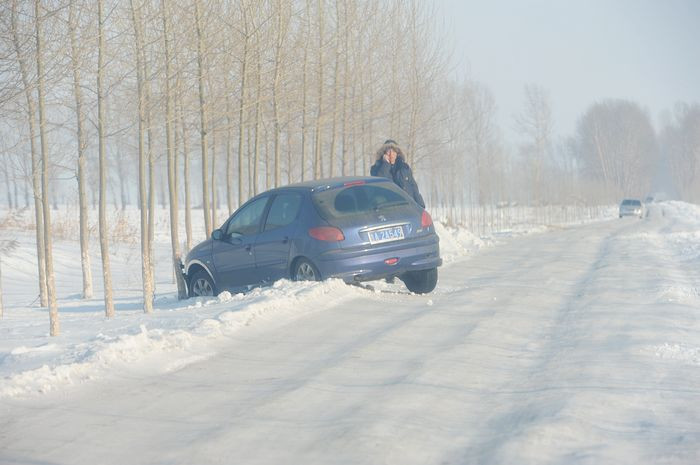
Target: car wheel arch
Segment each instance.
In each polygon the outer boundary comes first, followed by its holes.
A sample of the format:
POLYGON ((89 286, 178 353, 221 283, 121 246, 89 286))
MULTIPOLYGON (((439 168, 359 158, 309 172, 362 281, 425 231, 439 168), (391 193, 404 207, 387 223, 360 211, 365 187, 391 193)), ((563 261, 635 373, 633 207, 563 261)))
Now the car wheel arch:
MULTIPOLYGON (((290 265, 288 269, 290 279, 294 281, 294 274, 298 263, 303 260, 308 261, 318 271, 318 266, 314 262, 314 261, 303 255, 298 255, 290 261, 290 265)), ((320 280, 323 277, 319 276, 320 280)), ((320 275, 320 270, 318 274, 320 275)))
POLYGON ((210 270, 203 264, 199 262, 195 262, 190 264, 187 270, 188 284, 189 286, 191 278, 199 271, 202 270, 206 272, 212 280, 212 281, 216 286, 217 282, 210 270))

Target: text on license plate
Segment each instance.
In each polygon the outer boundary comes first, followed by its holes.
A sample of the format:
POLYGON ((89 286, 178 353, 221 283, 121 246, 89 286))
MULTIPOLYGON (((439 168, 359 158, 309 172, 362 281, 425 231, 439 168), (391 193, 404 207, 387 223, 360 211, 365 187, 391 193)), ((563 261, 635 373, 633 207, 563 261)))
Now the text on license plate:
POLYGON ((371 244, 381 243, 391 241, 404 239, 404 234, 402 226, 393 226, 395 227, 390 227, 372 231, 369 232, 369 240, 371 244))

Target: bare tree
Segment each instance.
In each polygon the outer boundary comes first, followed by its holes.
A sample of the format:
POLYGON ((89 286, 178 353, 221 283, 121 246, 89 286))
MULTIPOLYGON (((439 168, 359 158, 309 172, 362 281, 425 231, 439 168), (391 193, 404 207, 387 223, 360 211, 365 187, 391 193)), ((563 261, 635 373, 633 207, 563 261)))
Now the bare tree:
POLYGON ((217 211, 218 202, 217 191, 217 184, 216 179, 218 174, 216 165, 217 159, 217 128, 212 125, 211 130, 211 221, 212 227, 218 224, 217 211))
POLYGON ((523 150, 529 162, 532 172, 532 186, 535 202, 540 203, 543 197, 542 191, 544 166, 551 153, 551 137, 553 124, 548 94, 542 87, 529 83, 525 87, 525 108, 516 118, 516 125, 518 130, 527 140, 523 150))
POLYGON ((231 215, 234 210, 234 191, 233 162, 233 147, 234 117, 232 104, 230 95, 227 92, 226 101, 226 117, 227 121, 226 130, 226 183, 226 195, 228 214, 231 215))
POLYGON ((273 116, 274 126, 273 130, 274 144, 274 187, 280 187, 280 154, 281 150, 280 143, 280 136, 281 131, 280 126, 279 91, 281 76, 283 68, 283 46, 287 39, 291 6, 286 1, 280 0, 276 0, 275 7, 276 28, 275 31, 276 36, 274 44, 275 55, 274 60, 272 95, 273 116))
POLYGON ((79 221, 82 275, 83 279, 83 298, 92 298, 93 292, 91 266, 89 248, 88 212, 86 185, 87 167, 87 156, 86 152, 87 142, 84 125, 85 118, 83 110, 83 102, 81 76, 81 57, 76 32, 79 28, 76 16, 76 1, 71 1, 69 8, 69 19, 68 26, 70 38, 71 60, 73 75, 73 84, 76 118, 78 156, 77 163, 77 175, 79 199, 79 221))
POLYGON ((316 179, 323 177, 322 156, 322 127, 324 115, 323 112, 324 80, 324 33, 324 0, 318 0, 317 4, 318 22, 318 83, 318 100, 317 115, 315 125, 315 145, 314 154, 315 158, 314 169, 314 175, 316 179))
POLYGON ((459 110, 463 116, 460 120, 464 133, 463 146, 467 160, 473 164, 477 194, 476 203, 480 205, 493 200, 490 196, 492 192, 492 176, 489 171, 495 167, 494 153, 495 137, 495 101, 491 93, 485 87, 473 82, 467 82, 464 87, 459 110))
POLYGON ((332 75, 333 80, 331 88, 332 92, 332 96, 330 102, 332 106, 332 110, 329 115, 331 122, 329 148, 329 177, 335 176, 336 145, 338 110, 338 86, 340 70, 341 56, 341 26, 343 19, 340 6, 340 0, 336 0, 335 5, 336 21, 336 25, 333 37, 335 47, 333 55, 334 63, 334 67, 332 75))
POLYGON ((256 58, 256 80, 255 84, 256 88, 255 109, 255 120, 253 128, 254 135, 253 152, 253 156, 252 183, 253 195, 257 195, 258 191, 258 168, 260 164, 260 155, 262 116, 262 76, 261 51, 259 46, 256 46, 255 60, 256 58))
MULTIPOLYGON (((356 18, 354 9, 356 4, 343 3, 343 12, 344 20, 342 29, 343 45, 342 96, 341 139, 341 162, 340 174, 344 176, 348 174, 348 152, 351 127, 350 127, 348 106, 352 99, 348 97, 350 89, 351 70, 349 66, 350 54, 351 54, 349 37, 350 33, 350 29, 354 26, 354 22, 356 18)), ((353 86, 353 93, 356 87, 353 86)), ((341 29, 339 26, 339 34, 341 29)))
MULTIPOLYGON (((12 185, 10 181, 10 168, 9 163, 2 164, 2 169, 6 186, 6 192, 8 209, 12 210, 17 207, 15 207, 15 202, 13 202, 12 185)), ((16 181, 15 184, 16 187, 16 181)))
POLYGON ((27 105, 26 109, 30 135, 31 155, 31 173, 34 203, 36 227, 36 238, 40 299, 41 306, 48 306, 46 271, 45 260, 44 227, 41 188, 41 179, 40 160, 36 146, 36 113, 34 97, 32 93, 33 86, 30 82, 29 71, 25 56, 22 50, 19 30, 17 0, 13 0, 11 11, 11 26, 15 51, 21 75, 27 105))
POLYGON ((2 256, 8 256, 17 248, 19 244, 16 240, 0 240, 0 319, 4 318, 3 317, 2 278, 2 256))
POLYGON ((655 133, 648 115, 637 103, 623 100, 608 100, 591 105, 579 121, 575 138, 576 154, 587 175, 602 183, 607 199, 616 199, 623 195, 633 195, 640 196, 647 192, 651 184, 651 169, 658 155, 658 146, 655 133))
POLYGON ((151 271, 151 248, 148 219, 149 206, 148 201, 147 184, 148 180, 146 170, 148 162, 145 146, 146 130, 146 119, 144 77, 144 42, 142 28, 141 10, 134 5, 134 0, 130 0, 134 32, 137 81, 138 117, 138 181, 140 216, 141 242, 142 276, 143 300, 143 308, 145 313, 153 313, 153 295, 154 291, 153 278, 151 271))
POLYGON ((202 16, 200 0, 194 0, 195 21, 195 25, 197 36, 197 52, 199 99, 200 125, 201 158, 202 162, 202 178, 203 206, 205 229, 207 237, 211 236, 212 228, 211 220, 209 214, 210 210, 209 197, 208 174, 208 164, 207 160, 208 156, 207 139, 208 124, 207 119, 207 105, 205 93, 205 72, 204 55, 205 51, 204 38, 204 33, 202 25, 202 16))
POLYGON ((679 103, 675 107, 672 121, 667 124, 662 133, 661 138, 662 150, 668 163, 670 179, 670 184, 676 188, 681 198, 687 201, 696 202, 700 201, 700 161, 700 103, 689 104, 679 103))
POLYGON ((179 113, 181 124, 183 147, 183 182, 185 193, 184 192, 185 209, 186 246, 188 251, 192 249, 192 230, 191 207, 190 178, 190 166, 189 147, 188 143, 189 139, 188 134, 183 105, 180 103, 179 113))
POLYGON ((98 127, 99 157, 99 230, 104 288, 105 312, 106 318, 112 318, 115 312, 114 308, 111 271, 109 252, 109 232, 106 219, 106 196, 107 178, 106 174, 105 119, 105 100, 103 80, 104 70, 104 53, 105 55, 103 12, 103 0, 97 0, 98 26, 98 49, 97 82, 98 127))
POLYGON ((300 178, 301 182, 305 180, 306 164, 306 148, 307 122, 308 80, 308 66, 311 31, 310 12, 310 0, 305 0, 305 6, 304 43, 302 77, 302 98, 301 111, 302 115, 301 130, 301 136, 300 165, 301 169, 300 178))
POLYGON ((244 116, 247 103, 246 97, 247 93, 248 62, 249 58, 250 39, 251 35, 249 19, 249 5, 242 1, 240 4, 241 13, 243 50, 241 55, 240 78, 240 90, 239 115, 238 126, 239 124, 238 139, 238 206, 242 205, 244 197, 243 192, 243 183, 244 175, 243 171, 244 165, 244 137, 246 125, 245 126, 244 116))
POLYGON ((46 132, 44 84, 43 40, 41 7, 40 0, 35 0, 36 51, 37 73, 37 85, 39 126, 42 160, 41 176, 42 180, 42 201, 44 225, 44 241, 46 274, 47 296, 49 304, 50 326, 50 336, 59 336, 60 328, 56 295, 53 265, 51 223, 49 197, 49 163, 48 144, 46 132))
POLYGON ((164 81, 165 85, 165 121, 167 160, 168 183, 172 261, 174 266, 179 299, 187 298, 187 289, 181 271, 179 263, 180 259, 180 250, 178 228, 178 205, 175 151, 173 144, 173 134, 172 127, 174 120, 172 106, 171 83, 171 56, 168 17, 169 13, 166 0, 161 0, 161 13, 163 29, 163 39, 165 67, 164 81))

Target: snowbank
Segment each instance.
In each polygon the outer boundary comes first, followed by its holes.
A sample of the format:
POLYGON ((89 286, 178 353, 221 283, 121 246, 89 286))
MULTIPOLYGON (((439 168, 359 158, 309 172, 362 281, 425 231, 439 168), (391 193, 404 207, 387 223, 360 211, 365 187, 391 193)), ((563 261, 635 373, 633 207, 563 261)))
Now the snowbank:
POLYGON ((70 328, 50 343, 43 342, 35 346, 22 345, 7 349, 0 364, 0 398, 48 392, 61 387, 134 370, 156 374, 175 370, 212 355, 218 340, 257 323, 280 324, 308 313, 322 309, 330 302, 337 302, 357 292, 365 292, 345 285, 341 280, 331 280, 320 283, 299 283, 281 280, 269 288, 255 289, 249 293, 232 295, 226 291, 215 298, 201 298, 184 301, 179 308, 156 308, 153 315, 146 317, 133 311, 119 313, 111 323, 96 315, 83 315, 84 322, 69 321, 63 325, 70 328), (168 318, 174 310, 187 313, 187 318, 173 320, 168 318), (79 324, 78 332, 72 329, 74 323, 79 324))

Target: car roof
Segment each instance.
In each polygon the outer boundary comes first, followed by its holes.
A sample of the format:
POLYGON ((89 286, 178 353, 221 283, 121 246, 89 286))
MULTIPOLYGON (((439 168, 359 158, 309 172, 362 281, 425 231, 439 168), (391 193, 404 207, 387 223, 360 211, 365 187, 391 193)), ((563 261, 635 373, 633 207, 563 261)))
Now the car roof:
POLYGON ((390 180, 382 177, 366 176, 346 176, 344 177, 338 177, 319 179, 296 183, 270 190, 269 192, 290 188, 308 190, 312 192, 316 192, 351 184, 389 182, 390 180))

